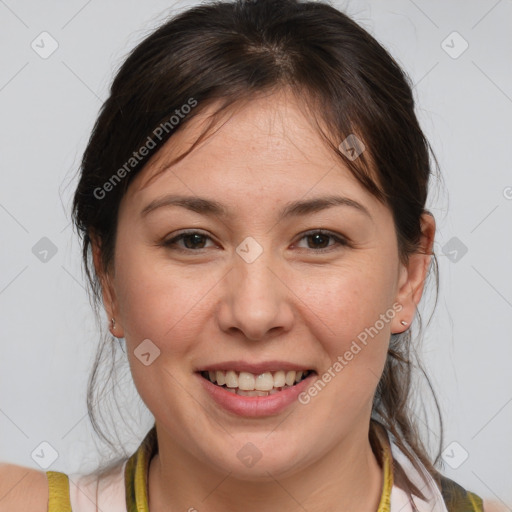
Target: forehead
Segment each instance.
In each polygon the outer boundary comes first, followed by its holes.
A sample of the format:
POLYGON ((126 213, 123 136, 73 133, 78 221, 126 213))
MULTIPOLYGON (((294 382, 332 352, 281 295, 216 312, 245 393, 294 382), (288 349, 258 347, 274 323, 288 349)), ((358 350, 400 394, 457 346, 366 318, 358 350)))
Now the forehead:
POLYGON ((179 188, 183 193, 202 195, 207 191, 217 193, 220 187, 225 192, 238 190, 242 194, 281 191, 284 198, 286 189, 290 192, 289 196, 306 194, 308 189, 319 188, 321 182, 324 192, 337 186, 362 196, 369 195, 324 140, 303 105, 298 104, 291 92, 281 91, 261 96, 246 103, 233 106, 221 114, 213 127, 209 127, 212 117, 217 111, 218 105, 212 104, 198 114, 181 130, 176 132, 152 158, 130 184, 126 199, 134 198, 136 203, 141 203, 157 196, 166 188, 179 188), (175 158, 189 150, 208 127, 208 134, 181 162, 169 165, 175 158))
POLYGON ((275 169, 283 168, 285 163, 290 165, 304 163, 325 165, 326 161, 333 165, 339 162, 333 152, 327 148, 318 131, 313 126, 303 106, 298 104, 292 93, 283 90, 272 94, 260 95, 248 102, 234 105, 218 115, 213 126, 208 127, 220 105, 214 103, 205 108, 191 119, 184 129, 177 131, 146 165, 133 182, 135 189, 142 190, 152 182, 175 158, 189 150, 201 134, 208 129, 206 137, 186 158, 188 162, 207 159, 212 164, 219 162, 228 163, 232 167, 254 167, 254 171, 258 171, 256 162, 262 162, 275 169))

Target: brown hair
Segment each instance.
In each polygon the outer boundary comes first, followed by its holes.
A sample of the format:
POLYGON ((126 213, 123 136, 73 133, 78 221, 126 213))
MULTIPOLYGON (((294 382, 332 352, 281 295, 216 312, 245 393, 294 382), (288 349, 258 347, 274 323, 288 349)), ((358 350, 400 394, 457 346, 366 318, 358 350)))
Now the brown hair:
MULTIPOLYGON (((437 162, 416 118, 410 79, 377 40, 346 15, 329 5, 317 1, 279 0, 212 1, 187 10, 169 20, 141 42, 130 54, 116 75, 109 96, 102 108, 83 156, 80 178, 73 203, 73 221, 83 240, 83 262, 97 307, 101 300, 100 283, 90 261, 91 234, 97 234, 101 243, 102 272, 112 271, 119 203, 131 181, 164 143, 200 112, 215 103, 219 105, 213 120, 230 107, 250 101, 258 94, 268 94, 286 88, 291 91, 327 144, 364 187, 391 210, 395 224, 400 260, 406 263, 410 254, 418 251, 421 232, 420 216, 424 213, 431 173, 431 155, 437 167, 437 162), (354 133, 368 149, 352 160, 339 147, 341 141, 354 133), (150 147, 143 155, 140 148, 150 147)), ((411 334, 409 330, 391 337, 387 361, 375 394, 369 440, 375 445, 375 421, 383 424, 416 467, 415 454, 437 480, 437 472, 421 439, 411 404, 415 366, 423 371, 414 351, 411 334)), ((115 356, 116 344, 105 338, 98 350, 88 389, 88 409, 95 431, 112 445, 96 422, 98 368, 105 355, 115 356)), ((421 492, 398 471, 397 483, 421 497, 421 492)), ((440 446, 434 465, 438 462, 442 444, 442 422, 437 401, 433 394, 439 420, 440 446)), ((431 262, 438 285, 437 261, 434 254, 431 262)), ((204 138, 207 130, 182 158, 204 138)))

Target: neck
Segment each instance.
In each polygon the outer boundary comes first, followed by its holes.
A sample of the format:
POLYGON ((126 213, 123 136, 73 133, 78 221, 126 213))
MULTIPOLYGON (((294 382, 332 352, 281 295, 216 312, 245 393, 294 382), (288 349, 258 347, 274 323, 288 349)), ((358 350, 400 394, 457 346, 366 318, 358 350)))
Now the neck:
POLYGON ((343 439, 334 449, 303 469, 287 477, 274 477, 269 473, 268 481, 250 481, 238 479, 231 474, 218 472, 193 458, 168 438, 159 439, 159 452, 151 460, 148 479, 149 504, 151 512, 198 511, 221 512, 227 510, 244 510, 248 512, 271 511, 290 512, 302 509, 312 512, 322 512, 326 510, 341 512, 357 510, 363 512, 377 512, 382 490, 383 472, 372 450, 367 435, 359 435, 357 439, 343 439))

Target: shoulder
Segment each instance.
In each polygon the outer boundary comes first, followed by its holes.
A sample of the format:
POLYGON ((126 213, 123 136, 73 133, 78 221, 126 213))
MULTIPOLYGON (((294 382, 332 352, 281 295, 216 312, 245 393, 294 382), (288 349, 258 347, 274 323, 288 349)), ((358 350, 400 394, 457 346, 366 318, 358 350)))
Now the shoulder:
POLYGON ((485 499, 483 501, 483 512, 509 512, 510 508, 505 505, 501 502, 493 500, 485 499))
POLYGON ((9 463, 0 463, 0 510, 8 510, 11 512, 24 512, 28 510, 32 512, 47 512, 48 502, 48 480, 45 472, 31 468, 9 463))

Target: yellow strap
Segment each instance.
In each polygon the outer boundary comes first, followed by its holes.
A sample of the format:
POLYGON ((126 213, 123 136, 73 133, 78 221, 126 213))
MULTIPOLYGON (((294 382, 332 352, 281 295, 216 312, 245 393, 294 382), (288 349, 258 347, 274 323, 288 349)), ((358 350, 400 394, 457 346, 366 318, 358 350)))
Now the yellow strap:
POLYGON ((135 506, 137 512, 149 512, 147 489, 148 484, 147 479, 149 468, 149 463, 150 449, 152 446, 144 439, 143 448, 139 450, 139 452, 135 468, 134 482, 133 482, 135 493, 135 506))
POLYGON ((394 481, 392 467, 392 452, 388 440, 383 438, 383 436, 379 436, 381 443, 383 462, 383 488, 380 501, 377 512, 390 512, 391 508, 391 494, 394 481))
POLYGON ((69 481, 68 477, 65 473, 54 471, 46 471, 49 489, 48 512, 72 512, 70 500, 69 481))
POLYGON ((475 512, 483 512, 483 501, 481 497, 469 491, 468 490, 467 494, 475 512))

